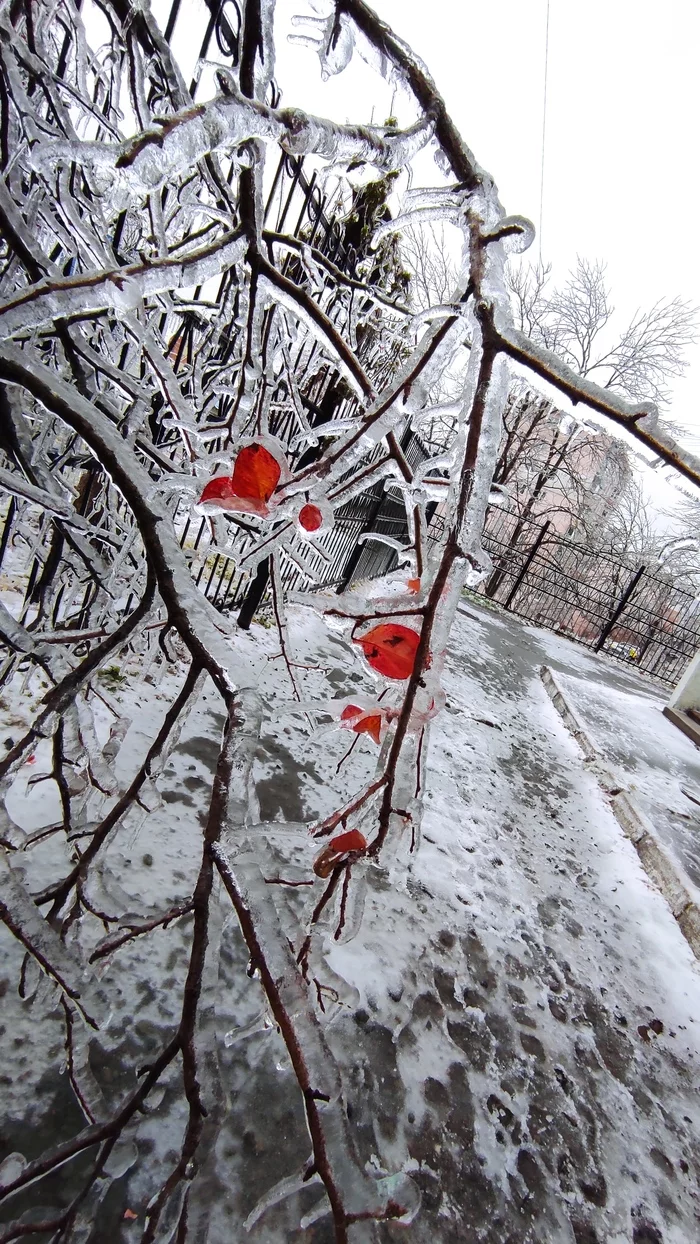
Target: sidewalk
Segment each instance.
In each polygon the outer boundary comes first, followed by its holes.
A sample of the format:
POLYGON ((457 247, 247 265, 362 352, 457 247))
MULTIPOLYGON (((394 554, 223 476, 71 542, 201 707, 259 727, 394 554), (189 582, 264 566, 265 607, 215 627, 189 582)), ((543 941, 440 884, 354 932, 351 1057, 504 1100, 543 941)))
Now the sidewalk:
MULTIPOLYGON (((664 716, 662 711, 670 696, 667 689, 608 656, 596 654, 552 633, 523 625, 516 620, 498 615, 499 622, 517 636, 522 661, 530 662, 540 656, 543 663, 554 672, 557 684, 600 756, 623 779, 621 784, 653 826, 661 842, 696 899, 700 899, 700 750, 664 716)), ((482 625, 486 610, 477 610, 482 625)))
MULTIPOLYGON (((446 709, 434 720, 428 757, 423 832, 417 851, 396 866, 391 854, 355 870, 353 907, 342 940, 333 937, 337 915, 330 915, 314 970, 325 990, 324 1032, 342 1079, 349 1123, 363 1169, 408 1173, 422 1191, 422 1207, 409 1228, 377 1227, 377 1244, 690 1244, 700 1238, 700 1107, 700 975, 697 963, 666 901, 649 880, 597 780, 547 695, 538 670, 545 664, 607 711, 613 738, 618 701, 635 724, 658 700, 654 686, 611 660, 509 618, 466 603, 455 625, 445 670, 446 709)), ((309 1145, 297 1084, 234 921, 226 919, 208 1014, 222 1088, 220 1136, 205 1173, 211 1193, 210 1244, 329 1244, 328 1218, 300 1226, 320 1194, 312 1181, 265 1209, 246 1232, 243 1224, 279 1180, 290 1180, 308 1159, 309 1145)), ((276 708, 260 740, 255 775, 260 814, 279 839, 260 838, 261 861, 278 876, 309 878, 316 846, 303 827, 363 784, 376 762, 376 747, 364 737, 337 778, 336 764, 348 741, 337 732, 318 746, 303 717, 288 712, 290 692, 282 662, 261 660, 277 650, 276 635, 256 625, 232 641, 260 663, 262 691, 276 708)), ((165 911, 192 891, 222 719, 218 702, 205 691, 157 785, 163 802, 115 838, 106 854, 97 899, 139 917, 150 893, 165 911)), ((31 1158, 83 1126, 64 1074, 62 1012, 51 995, 24 1001, 15 989, 23 948, 1 926, 6 1146, 31 1158)), ((173 1035, 190 944, 190 925, 185 919, 123 948, 100 978, 114 1012, 106 1030, 90 1036, 91 1066, 110 1101, 173 1035)), ((137 1122, 107 1198, 100 1202, 100 1239, 139 1244, 146 1208, 170 1172, 188 1117, 177 1068, 137 1122)), ((295 658, 304 665, 312 697, 330 682, 340 697, 365 688, 368 678, 359 656, 304 607, 289 610, 295 658)), ((116 768, 126 783, 165 704, 165 683, 141 687, 116 768)), ((323 882, 306 889, 275 887, 281 925, 297 945, 323 882)), ((32 829, 55 816, 45 782, 27 791, 27 776, 18 780, 12 808, 33 815, 32 829)), ((45 1184, 28 1190, 47 1218, 52 1203, 45 1184)), ((80 1167, 66 1163, 62 1190, 80 1177, 80 1167)))
POLYGON ((700 896, 700 749, 661 713, 669 695, 642 682, 633 691, 607 684, 595 668, 586 674, 561 673, 556 677, 567 701, 585 728, 594 745, 616 772, 624 776, 625 786, 639 808, 650 821, 666 849, 700 896))

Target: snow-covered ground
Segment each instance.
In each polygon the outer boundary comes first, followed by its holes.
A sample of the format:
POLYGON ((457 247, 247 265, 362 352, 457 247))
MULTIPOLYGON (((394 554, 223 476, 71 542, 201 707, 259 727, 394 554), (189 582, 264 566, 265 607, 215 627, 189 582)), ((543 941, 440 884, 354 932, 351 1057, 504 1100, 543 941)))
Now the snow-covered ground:
MULTIPOLYGON (((335 918, 313 968, 326 992, 326 1035, 344 1078, 351 1129, 361 1158, 377 1172, 406 1170, 422 1190, 422 1209, 410 1228, 387 1224, 377 1229, 377 1240, 432 1244, 689 1244, 700 1237, 698 1085, 700 1044, 698 967, 665 902, 650 883, 542 686, 537 670, 544 661, 576 677, 593 658, 565 641, 468 607, 457 619, 445 676, 447 707, 433 725, 422 841, 407 866, 368 865, 362 911, 349 912, 348 928, 356 936, 334 941, 335 918)), ((243 1222, 276 1181, 300 1171, 310 1150, 296 1083, 255 979, 246 976, 247 951, 226 906, 214 1012, 222 1088, 221 1129, 209 1156, 210 1244, 331 1241, 328 1217, 301 1228, 300 1219, 320 1197, 310 1186, 265 1210, 246 1233, 243 1222)), ((223 722, 218 702, 205 692, 191 714, 155 798, 112 839, 90 899, 98 909, 143 916, 187 898, 197 871, 211 774, 223 722)), ((31 1159, 84 1126, 64 1067, 63 1014, 57 996, 32 970, 18 997, 19 948, 2 929, 3 1149, 31 1159)), ((177 1022, 191 926, 187 917, 125 946, 101 962, 100 985, 112 1016, 106 1029, 84 1043, 82 1058, 95 1090, 95 1113, 111 1111, 135 1082, 135 1071, 165 1046, 177 1022)), ((233 642, 263 668, 262 689, 273 712, 256 757, 256 786, 262 821, 299 823, 323 815, 361 784, 377 753, 365 736, 339 776, 335 775, 349 736, 336 731, 320 741, 303 717, 288 713, 290 693, 279 661, 262 662, 276 650, 275 635, 257 625, 233 642)), ((142 1236, 146 1206, 177 1158, 185 1120, 178 1066, 173 1064, 110 1164, 85 1212, 85 1243, 135 1244, 142 1236)), ((329 680, 340 697, 369 686, 361 662, 306 609, 294 608, 289 627, 297 661, 325 669, 305 672, 305 699, 314 699, 329 680)), ((176 669, 133 692, 111 686, 132 721, 115 764, 122 783, 140 762, 180 675, 176 669)), ((315 848, 301 828, 287 834, 280 823, 257 844, 269 876, 308 879, 315 848)), ((40 750, 15 783, 8 805, 27 830, 51 824, 56 814, 52 781, 26 786, 48 763, 40 750)), ((4 1216, 47 1214, 70 1198, 89 1165, 84 1156, 14 1200, 4 1216)), ((284 927, 293 938, 323 886, 275 889, 284 927)), ((39 848, 33 889, 53 873, 60 848, 54 835, 39 848)), ((621 694, 636 694, 625 671, 606 662, 621 694)), ((3 736, 12 726, 17 704, 6 704, 3 736)))
POLYGON ((625 779, 626 788, 652 823, 665 846, 683 870, 698 894, 700 890, 700 751, 662 712, 669 695, 642 684, 633 691, 626 691, 598 679, 568 674, 558 679, 567 700, 584 726, 597 749, 625 779))

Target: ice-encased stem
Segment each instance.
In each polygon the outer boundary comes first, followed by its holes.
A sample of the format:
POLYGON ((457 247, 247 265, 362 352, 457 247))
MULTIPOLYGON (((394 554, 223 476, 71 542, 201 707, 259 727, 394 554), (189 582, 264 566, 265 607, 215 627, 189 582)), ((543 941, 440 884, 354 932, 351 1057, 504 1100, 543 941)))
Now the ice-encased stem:
POLYGON ((380 1218, 387 1207, 374 1181, 361 1170, 349 1132, 339 1071, 326 1042, 293 954, 280 926, 278 913, 253 852, 240 852, 233 865, 220 845, 213 844, 212 853, 235 911, 254 966, 286 1046, 302 1093, 316 1170, 324 1184, 333 1216, 338 1244, 348 1240, 347 1215, 369 1212, 380 1218))

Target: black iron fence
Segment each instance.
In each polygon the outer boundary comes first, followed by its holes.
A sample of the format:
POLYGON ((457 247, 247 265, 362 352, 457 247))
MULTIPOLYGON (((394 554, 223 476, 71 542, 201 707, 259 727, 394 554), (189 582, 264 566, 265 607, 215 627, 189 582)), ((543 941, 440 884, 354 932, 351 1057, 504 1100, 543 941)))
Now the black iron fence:
MULTIPOLYGON (((52 521, 48 513, 33 517, 32 503, 8 497, 0 508, 0 586, 17 598, 17 613, 23 623, 31 619, 41 587, 52 626, 77 629, 104 620, 99 612, 130 611, 134 595, 115 601, 98 600, 97 585, 68 558, 51 567, 52 521), (47 565, 51 571, 50 591, 46 592, 47 565)), ((339 508, 335 528, 318 541, 319 551, 306 547, 303 558, 283 557, 282 577, 286 587, 303 589, 342 583, 350 578, 383 574, 396 559, 391 549, 372 542, 358 548, 358 536, 376 527, 404 539, 406 532, 403 505, 381 486, 339 508)), ((266 186, 265 227, 272 233, 284 233, 314 247, 351 277, 362 258, 337 198, 318 185, 315 170, 306 168, 303 161, 282 152, 266 186)), ((322 436, 322 423, 352 417, 357 404, 329 358, 314 341, 302 335, 290 349, 289 370, 294 377, 297 404, 285 388, 271 395, 269 428, 289 449, 292 464, 304 450, 291 448, 299 432, 298 404, 303 407, 308 425, 322 436)), ((226 552, 217 549, 212 519, 194 513, 190 497, 172 497, 172 518, 198 588, 220 609, 237 609, 251 584, 251 573, 238 567, 256 535, 244 526, 229 528, 226 552)), ((135 530, 124 510, 123 499, 92 461, 78 437, 70 436, 56 453, 55 471, 80 499, 80 510, 97 527, 108 527, 108 516, 116 512, 124 519, 126 535, 120 558, 131 563, 137 596, 144 566, 135 530)), ((195 304, 168 316, 162 331, 168 345, 168 357, 185 397, 202 326, 195 304)), ((168 467, 176 471, 182 452, 180 434, 168 422, 169 409, 161 402, 153 408, 152 429, 159 457, 148 465, 153 477, 166 478, 168 467)), ((390 343, 371 332, 366 332, 359 352, 368 375, 397 365, 390 343)), ((344 336, 348 334, 348 302, 336 297, 331 281, 323 295, 324 309, 344 336)), ((284 270, 291 279, 304 284, 305 273, 292 253, 284 270)), ((411 462, 427 455, 418 438, 408 435, 413 448, 405 450, 411 462)), ((222 397, 218 420, 227 417, 222 397)), ((221 449, 219 442, 210 442, 213 452, 221 449)))
POLYGON ((484 594, 521 617, 576 640, 597 651, 607 652, 673 686, 700 645, 700 599, 675 584, 671 576, 643 565, 631 565, 559 535, 548 523, 516 520, 511 514, 491 511, 483 538, 494 562, 494 572, 483 588, 484 594))

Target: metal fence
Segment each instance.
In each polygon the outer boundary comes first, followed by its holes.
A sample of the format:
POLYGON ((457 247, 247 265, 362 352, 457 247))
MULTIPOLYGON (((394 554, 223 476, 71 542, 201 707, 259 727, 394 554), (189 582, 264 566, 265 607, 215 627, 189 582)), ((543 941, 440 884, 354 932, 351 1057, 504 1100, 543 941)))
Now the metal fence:
POLYGON ((675 584, 672 578, 641 565, 634 566, 559 535, 549 524, 529 520, 519 521, 512 515, 491 511, 483 538, 494 562, 494 572, 483 588, 483 593, 522 618, 576 640, 590 648, 610 654, 650 674, 673 686, 700 645, 700 599, 675 584))
MULTIPOLYGON (((51 567, 52 518, 46 513, 27 525, 23 522, 32 504, 8 497, 0 512, 0 575, 14 594, 19 594, 19 619, 24 622, 31 618, 38 590, 50 569, 52 582, 46 610, 54 627, 78 629, 96 623, 97 585, 63 556, 51 567)), ((383 573, 396 559, 392 549, 371 543, 356 556, 358 536, 377 524, 380 530, 390 512, 389 526, 396 535, 407 532, 402 506, 382 489, 375 489, 339 508, 335 528, 317 541, 318 551, 307 545, 298 558, 283 556, 282 577, 286 587, 302 589, 343 583, 355 570, 364 577, 383 573)), ((335 197, 318 186, 314 169, 307 170, 302 160, 282 153, 269 178, 265 210, 265 228, 274 233, 285 233, 313 246, 352 277, 363 254, 349 240, 352 234, 335 197)), ((256 536, 243 525, 229 528, 226 554, 211 548, 216 544, 213 521, 193 511, 190 497, 173 498, 171 513, 181 546, 187 554, 195 584, 220 609, 233 610, 240 605, 251 582, 251 573, 239 570, 240 561, 256 536)), ((353 417, 357 402, 342 382, 333 363, 312 339, 301 336, 290 350, 290 370, 309 426, 322 436, 322 423, 353 417)), ((55 472, 80 500, 80 511, 99 527, 97 515, 119 514, 130 527, 121 496, 75 436, 56 432, 55 472)), ((202 325, 195 306, 169 315, 161 331, 168 344, 168 357, 185 395, 202 325)), ((169 408, 156 395, 151 426, 159 458, 148 463, 154 479, 177 469, 182 450, 180 435, 168 422, 169 408)), ((271 395, 269 430, 288 447, 290 464, 298 461, 301 450, 291 448, 299 432, 298 413, 288 391, 271 395)), ((384 373, 400 360, 393 360, 385 340, 367 333, 359 352, 367 374, 384 373)), ((109 604, 109 612, 128 612, 139 589, 138 576, 143 574, 143 560, 131 533, 122 555, 133 563, 134 595, 109 604)), ((343 337, 347 335, 348 302, 336 297, 330 281, 323 306, 343 337)), ((289 278, 303 284, 307 277, 293 254, 284 268, 289 278)), ((416 448, 407 453, 410 461, 426 455, 419 441, 411 436, 416 448)), ((221 449, 217 442, 209 443, 213 452, 221 449)))

